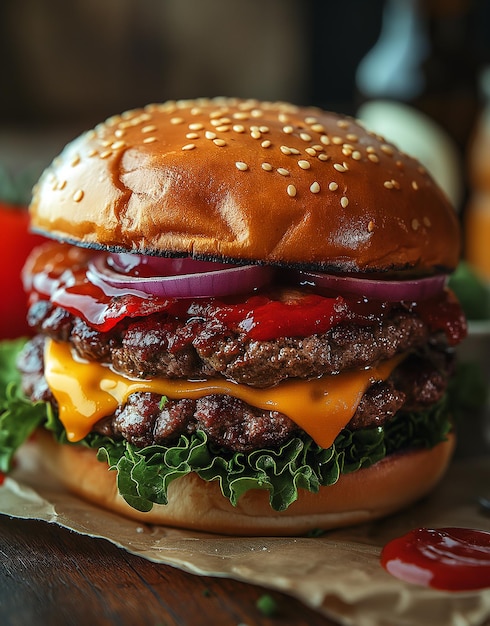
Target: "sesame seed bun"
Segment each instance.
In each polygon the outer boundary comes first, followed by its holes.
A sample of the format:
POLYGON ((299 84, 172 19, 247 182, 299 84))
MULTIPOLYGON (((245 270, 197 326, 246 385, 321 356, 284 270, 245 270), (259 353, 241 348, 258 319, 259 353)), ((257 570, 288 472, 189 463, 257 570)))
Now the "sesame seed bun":
POLYGON ((71 142, 44 173, 34 192, 31 208, 33 229, 45 235, 84 246, 122 251, 129 250, 158 255, 186 255, 202 258, 296 266, 335 271, 395 272, 403 269, 420 274, 451 270, 456 266, 460 251, 458 222, 450 203, 419 163, 348 117, 288 104, 219 98, 152 105, 115 116, 71 142))
POLYGON ((142 513, 130 507, 117 492, 116 473, 97 460, 95 451, 81 446, 59 445, 45 429, 36 432, 36 441, 41 448, 43 464, 72 492, 107 509, 145 523, 158 524, 231 535, 300 535, 316 529, 327 530, 370 521, 402 509, 429 493, 443 476, 454 450, 455 436, 449 435, 446 441, 430 449, 413 450, 388 456, 369 468, 341 476, 335 485, 321 488, 316 494, 301 490, 298 499, 285 512, 276 512, 270 508, 267 491, 248 491, 234 508, 221 494, 219 486, 216 482, 206 483, 193 473, 175 480, 169 487, 169 504, 155 505, 150 512, 142 513))

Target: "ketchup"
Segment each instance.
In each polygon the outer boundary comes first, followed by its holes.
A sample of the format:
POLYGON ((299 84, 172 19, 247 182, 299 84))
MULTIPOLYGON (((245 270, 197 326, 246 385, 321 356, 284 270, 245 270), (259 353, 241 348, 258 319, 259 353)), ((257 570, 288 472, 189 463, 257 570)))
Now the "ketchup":
POLYGON ((389 542, 383 549, 381 555, 381 564, 390 574, 404 581, 447 591, 468 591, 490 587, 490 532, 461 528, 448 528, 435 529, 419 528, 389 542))
POLYGON ((109 331, 126 318, 134 318, 159 313, 188 322, 197 318, 218 322, 250 339, 266 341, 286 336, 305 336, 324 333, 343 321, 366 325, 376 324, 395 307, 418 313, 428 324, 432 332, 441 331, 445 333, 450 345, 454 345, 464 338, 466 330, 464 316, 460 306, 451 293, 445 291, 421 303, 390 303, 353 296, 307 292, 294 288, 251 294, 240 300, 209 298, 196 299, 174 298, 162 298, 135 290, 113 287, 96 280, 86 268, 94 251, 52 242, 39 248, 31 254, 24 270, 24 286, 30 293, 30 304, 39 299, 48 299, 54 304, 85 320, 90 327, 102 332, 109 331))

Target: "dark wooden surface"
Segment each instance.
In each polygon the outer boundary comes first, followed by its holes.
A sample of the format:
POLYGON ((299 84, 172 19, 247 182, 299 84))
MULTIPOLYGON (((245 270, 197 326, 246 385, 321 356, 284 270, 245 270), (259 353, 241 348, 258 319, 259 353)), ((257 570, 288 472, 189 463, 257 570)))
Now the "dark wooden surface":
POLYGON ((116 626, 200 626, 239 626, 336 626, 332 622, 289 596, 251 585, 227 579, 191 575, 169 566, 152 563, 116 547, 108 541, 82 536, 53 524, 31 520, 19 520, 0 515, 0 626, 68 626, 73 625, 116 626), (270 596, 277 611, 269 618, 257 606, 258 601, 264 601, 264 596, 270 596))

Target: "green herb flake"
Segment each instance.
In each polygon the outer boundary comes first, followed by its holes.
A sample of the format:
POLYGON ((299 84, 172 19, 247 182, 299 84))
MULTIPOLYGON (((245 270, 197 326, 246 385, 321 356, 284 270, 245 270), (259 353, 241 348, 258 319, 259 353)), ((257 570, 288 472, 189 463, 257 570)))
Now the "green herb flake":
POLYGON ((263 594, 257 599, 256 606, 260 613, 266 617, 272 617, 278 615, 278 605, 275 599, 269 594, 263 594))

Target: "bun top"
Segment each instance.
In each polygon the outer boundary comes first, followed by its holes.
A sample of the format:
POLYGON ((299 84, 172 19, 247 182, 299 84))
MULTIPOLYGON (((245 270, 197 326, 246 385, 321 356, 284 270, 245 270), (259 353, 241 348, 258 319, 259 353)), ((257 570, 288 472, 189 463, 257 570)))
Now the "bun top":
POLYGON ((31 211, 33 229, 48 236, 83 246, 160 255, 188 255, 198 258, 291 265, 331 271, 382 272, 410 271, 416 275, 451 270, 456 266, 460 252, 459 224, 451 204, 419 163, 351 118, 291 104, 220 98, 154 104, 113 117, 72 141, 45 171, 34 189, 31 211))

